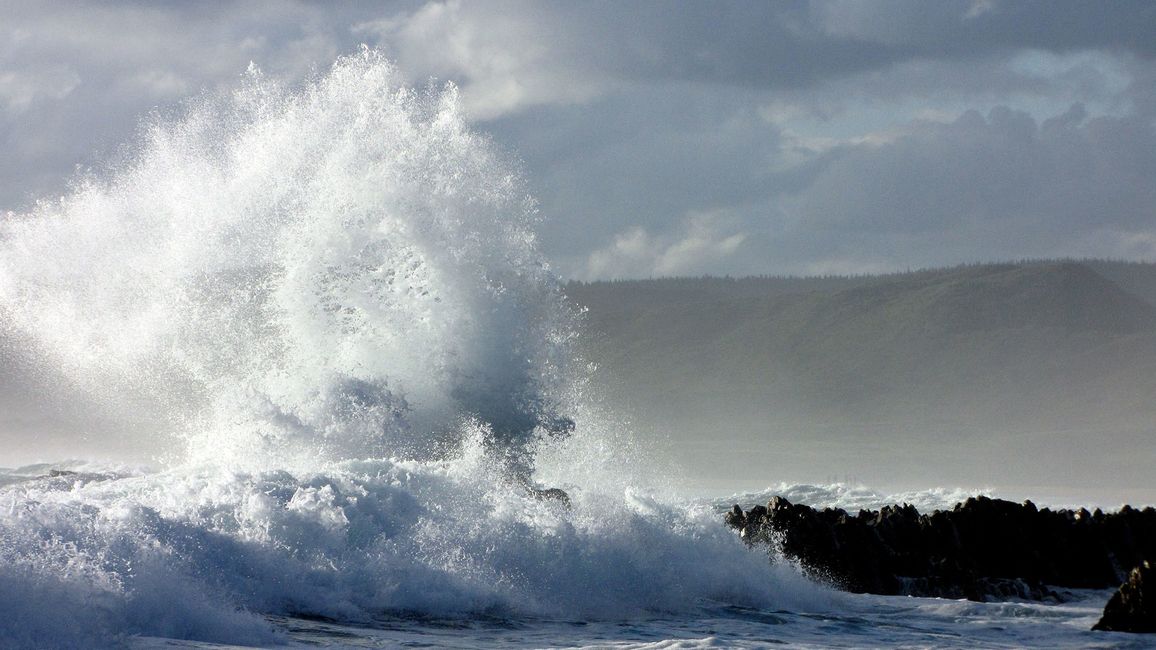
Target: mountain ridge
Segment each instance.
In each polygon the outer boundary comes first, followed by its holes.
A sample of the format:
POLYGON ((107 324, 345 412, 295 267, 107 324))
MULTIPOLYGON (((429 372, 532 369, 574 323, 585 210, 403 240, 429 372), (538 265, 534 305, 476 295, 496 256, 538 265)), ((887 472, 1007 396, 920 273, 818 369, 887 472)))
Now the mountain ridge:
POLYGON ((1002 445, 1030 455, 1029 437, 1041 444, 1065 443, 1073 452, 1098 454, 1078 432, 1152 432, 1156 406, 1156 303, 1156 265, 1066 260, 964 266, 891 275, 850 278, 666 279, 567 285, 569 298, 586 308, 585 356, 600 366, 602 382, 611 386, 610 404, 628 410, 644 433, 672 438, 675 445, 700 447, 710 439, 747 445, 765 441, 798 449, 807 444, 862 444, 855 438, 890 431, 930 454, 937 440, 962 448, 979 446, 995 455, 1002 445))

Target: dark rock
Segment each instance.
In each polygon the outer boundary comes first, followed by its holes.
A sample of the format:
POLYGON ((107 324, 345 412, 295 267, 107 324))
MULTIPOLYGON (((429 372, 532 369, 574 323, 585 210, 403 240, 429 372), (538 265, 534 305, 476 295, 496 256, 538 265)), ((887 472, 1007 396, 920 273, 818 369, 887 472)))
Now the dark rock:
POLYGON ((555 500, 561 502, 568 508, 571 504, 570 499, 567 492, 559 488, 542 488, 530 487, 531 493, 537 500, 555 500))
POLYGON ((728 511, 725 516, 725 521, 728 526, 741 530, 745 525, 745 515, 740 506, 736 504, 731 511, 728 511))
POLYGON ((1156 554, 1156 510, 1125 507, 1116 513, 1038 509, 1030 500, 1021 504, 978 496, 947 510, 922 515, 911 505, 894 505, 852 516, 839 509, 816 510, 775 496, 766 506, 755 506, 745 512, 737 505, 725 515, 727 524, 739 531, 746 544, 767 546, 776 555, 798 564, 809 574, 843 589, 860 592, 974 599, 1015 597, 1035 600, 1060 599, 1049 586, 1072 588, 1105 588, 1121 583, 1127 569, 1156 554))
POLYGON ((1144 633, 1156 633, 1156 571, 1149 562, 1145 561, 1130 572, 1127 582, 1122 584, 1106 605, 1103 616, 1092 630, 1144 633))

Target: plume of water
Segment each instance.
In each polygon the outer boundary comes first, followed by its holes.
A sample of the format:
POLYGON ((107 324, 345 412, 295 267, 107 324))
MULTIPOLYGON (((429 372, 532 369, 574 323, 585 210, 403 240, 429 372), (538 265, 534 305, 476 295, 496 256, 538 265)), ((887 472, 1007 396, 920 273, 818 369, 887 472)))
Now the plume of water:
POLYGON ((187 459, 277 463, 388 455, 427 456, 452 443, 463 420, 479 421, 508 465, 523 474, 529 467, 527 443, 544 431, 566 430, 564 376, 572 323, 556 281, 534 245, 535 210, 515 168, 490 141, 465 127, 454 87, 416 91, 399 83, 397 72, 377 53, 366 48, 300 88, 286 89, 251 68, 242 87, 231 95, 197 100, 178 121, 155 120, 128 161, 106 174, 83 178, 69 195, 4 221, 0 234, 0 315, 30 338, 67 376, 121 411, 142 410, 184 439, 187 459))

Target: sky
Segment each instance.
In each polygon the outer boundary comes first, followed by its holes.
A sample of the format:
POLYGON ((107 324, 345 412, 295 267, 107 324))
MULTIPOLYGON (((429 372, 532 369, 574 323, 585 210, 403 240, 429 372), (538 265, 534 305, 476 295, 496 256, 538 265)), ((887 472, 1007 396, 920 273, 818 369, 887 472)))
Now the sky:
POLYGON ((1039 1, 619 2, 487 2, 100 1, 59 3, 0 1, 0 212, 26 210, 38 199, 63 194, 79 170, 97 168, 125 152, 149 116, 178 114, 189 98, 238 86, 250 63, 290 83, 325 71, 336 58, 364 44, 382 50, 413 85, 456 83, 471 122, 520 163, 539 205, 542 248, 562 277, 585 280, 676 275, 865 273, 983 261, 1069 256, 1156 260, 1156 3, 1039 1))

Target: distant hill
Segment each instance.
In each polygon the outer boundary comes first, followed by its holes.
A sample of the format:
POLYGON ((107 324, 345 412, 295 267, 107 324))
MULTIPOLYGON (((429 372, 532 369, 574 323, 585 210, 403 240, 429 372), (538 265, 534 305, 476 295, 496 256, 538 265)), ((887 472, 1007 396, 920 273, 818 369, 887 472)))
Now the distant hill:
POLYGON ((934 449, 937 440, 969 440, 990 448, 998 439, 1026 444, 1029 437, 1080 446, 1080 432, 1156 431, 1156 265, 1097 261, 1052 261, 967 266, 880 276, 808 278, 692 278, 568 284, 567 293, 574 302, 587 308, 586 355, 601 367, 611 403, 633 414, 638 429, 671 437, 678 444, 697 448, 712 437, 728 444, 820 442, 835 444, 866 435, 895 434, 912 446, 934 449))
POLYGON ((1093 260, 1084 262, 1087 266, 1102 276, 1112 281, 1125 290, 1153 305, 1156 305, 1156 264, 1145 263, 1093 260))

